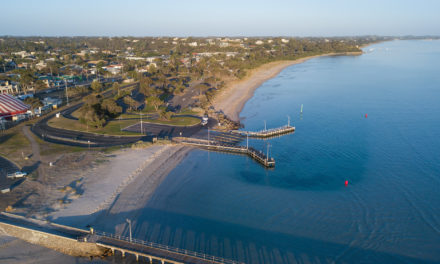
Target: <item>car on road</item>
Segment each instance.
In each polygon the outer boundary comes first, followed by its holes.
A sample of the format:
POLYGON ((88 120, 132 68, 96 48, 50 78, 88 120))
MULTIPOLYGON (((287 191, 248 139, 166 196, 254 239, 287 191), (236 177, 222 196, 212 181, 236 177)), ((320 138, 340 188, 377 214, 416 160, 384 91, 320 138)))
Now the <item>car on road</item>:
POLYGON ((208 124, 208 116, 204 116, 203 115, 201 124, 204 126, 208 124))

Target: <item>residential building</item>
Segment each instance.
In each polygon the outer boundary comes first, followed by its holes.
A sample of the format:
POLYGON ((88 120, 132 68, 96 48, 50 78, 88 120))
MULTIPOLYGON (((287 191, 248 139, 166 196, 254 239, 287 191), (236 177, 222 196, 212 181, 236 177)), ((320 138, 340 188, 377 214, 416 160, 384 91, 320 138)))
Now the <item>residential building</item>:
POLYGON ((0 94, 18 94, 20 91, 20 87, 18 83, 6 81, 2 81, 1 83, 0 81, 0 94))

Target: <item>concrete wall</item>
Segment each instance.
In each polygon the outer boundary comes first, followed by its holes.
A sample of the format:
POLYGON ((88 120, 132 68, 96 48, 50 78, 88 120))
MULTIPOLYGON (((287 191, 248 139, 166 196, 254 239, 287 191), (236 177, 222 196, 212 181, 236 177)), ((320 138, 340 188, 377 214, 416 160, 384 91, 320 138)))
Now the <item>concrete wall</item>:
POLYGON ((93 256, 101 256, 105 253, 105 249, 96 245, 97 244, 91 243, 79 242, 75 239, 68 238, 38 231, 5 223, 0 222, 0 232, 4 233, 4 234, 18 238, 33 244, 35 244, 58 251, 62 253, 74 256, 80 256, 84 257, 93 256))

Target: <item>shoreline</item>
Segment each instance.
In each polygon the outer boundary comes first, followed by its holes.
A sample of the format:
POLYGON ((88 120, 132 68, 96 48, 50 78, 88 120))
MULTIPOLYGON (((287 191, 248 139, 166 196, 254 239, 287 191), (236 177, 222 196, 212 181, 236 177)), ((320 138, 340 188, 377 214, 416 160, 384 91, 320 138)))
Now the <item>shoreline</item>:
MULTIPOLYGON (((123 227, 118 226, 120 215, 125 215, 130 212, 137 212, 146 206, 157 188, 168 175, 186 156, 191 149, 181 145, 168 144, 163 146, 153 145, 143 149, 130 149, 116 152, 116 157, 109 160, 111 164, 95 167, 82 173, 84 179, 81 183, 84 194, 79 197, 74 198, 70 204, 63 206, 51 205, 52 212, 46 216, 60 223, 76 226, 81 222, 94 222, 95 226, 105 228, 105 232, 111 232, 111 227, 115 228, 114 232, 120 232, 123 227)), ((302 63, 314 58, 326 56, 357 55, 363 54, 360 52, 354 53, 331 53, 306 57, 291 61, 277 61, 265 64, 255 69, 251 70, 243 80, 230 82, 222 92, 215 99, 214 106, 218 109, 223 110, 226 115, 235 120, 239 120, 239 115, 245 104, 254 94, 255 90, 268 80, 275 77, 286 67, 302 63)), ((36 218, 44 218, 44 216, 37 213, 36 218)), ((137 217, 132 214, 133 220, 137 217)))
POLYGON ((94 223, 94 227, 103 228, 107 228, 104 230, 110 232, 109 227, 116 227, 119 217, 121 213, 125 215, 128 210, 133 211, 139 210, 144 207, 157 188, 166 177, 172 169, 176 167, 191 149, 185 146, 170 144, 165 145, 153 145, 146 148, 138 149, 129 149, 114 153, 115 157, 106 164, 87 171, 84 173, 91 175, 84 180, 82 187, 85 193, 63 208, 52 208, 59 209, 48 215, 49 219, 58 223, 74 226, 80 228, 85 228, 79 223, 94 223))
POLYGON ((315 55, 306 57, 295 60, 277 61, 264 64, 250 71, 244 79, 236 81, 229 82, 226 86, 214 99, 213 105, 217 111, 221 111, 235 122, 240 120, 239 116, 245 105, 248 100, 253 97, 255 90, 265 82, 277 76, 281 71, 290 66, 302 63, 315 58, 333 56, 355 56, 362 55, 363 51, 359 52, 325 53, 327 54, 315 55))
MULTIPOLYGON (((153 145, 144 149, 128 149, 114 152, 108 160, 109 164, 102 164, 82 171, 78 178, 76 185, 78 189, 73 189, 72 193, 59 193, 58 196, 65 195, 71 202, 67 204, 58 204, 54 203, 56 197, 51 197, 52 201, 45 199, 45 207, 49 209, 50 213, 46 214, 32 210, 31 215, 40 219, 45 218, 63 224, 83 228, 85 223, 93 224, 97 230, 114 233, 120 235, 127 232, 128 226, 125 220, 129 218, 134 220, 134 224, 137 225, 137 219, 143 208, 145 208, 159 186, 174 168, 179 165, 191 150, 188 146, 170 145, 163 146, 153 145), (78 191, 79 195, 74 191, 78 191)), ((354 53, 331 53, 305 57, 295 60, 270 62, 250 71, 243 80, 229 82, 225 88, 215 97, 213 105, 218 110, 223 110, 225 114, 235 121, 239 120, 239 116, 246 103, 254 94, 256 89, 266 81, 277 76, 281 71, 290 66, 302 63, 314 58, 326 56, 361 55, 362 51, 354 53)), ((38 204, 34 204, 34 209, 39 208, 38 204)))

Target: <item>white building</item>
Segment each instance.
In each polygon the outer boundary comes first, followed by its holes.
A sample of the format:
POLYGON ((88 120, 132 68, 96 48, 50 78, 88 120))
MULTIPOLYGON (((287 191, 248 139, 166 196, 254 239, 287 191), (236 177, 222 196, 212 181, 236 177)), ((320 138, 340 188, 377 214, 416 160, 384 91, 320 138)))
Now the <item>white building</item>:
POLYGON ((5 82, 0 82, 0 94, 17 94, 20 92, 20 88, 19 84, 14 82, 4 81, 5 82))
POLYGON ((47 65, 42 59, 40 62, 35 65, 38 70, 41 70, 47 67, 47 65))
POLYGON ((102 68, 107 71, 113 74, 113 75, 118 74, 122 71, 123 65, 119 64, 115 65, 111 65, 103 67, 102 68))
POLYGON ((197 42, 192 42, 187 44, 192 47, 197 47, 198 46, 197 42))
POLYGON ((284 43, 289 43, 290 40, 286 39, 281 39, 281 42, 284 43))
POLYGON ((264 42, 262 40, 258 40, 254 43, 257 45, 262 45, 264 42))

